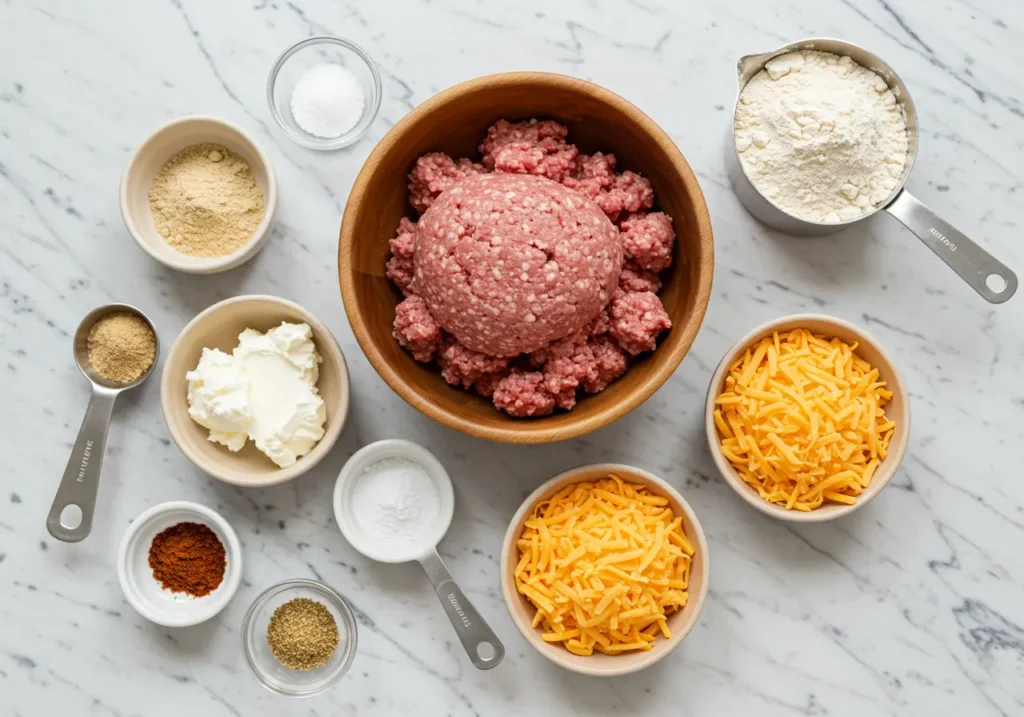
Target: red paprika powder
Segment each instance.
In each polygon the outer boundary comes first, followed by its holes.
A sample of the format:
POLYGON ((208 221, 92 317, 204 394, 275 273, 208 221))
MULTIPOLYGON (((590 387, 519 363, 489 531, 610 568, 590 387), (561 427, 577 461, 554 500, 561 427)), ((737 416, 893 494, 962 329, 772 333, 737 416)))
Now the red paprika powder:
POLYGON ((225 549, 215 533, 207 525, 191 522, 182 522, 165 529, 155 536, 150 547, 148 561, 155 579, 162 584, 162 588, 175 592, 183 592, 196 597, 205 596, 217 588, 222 582, 226 568, 225 549))

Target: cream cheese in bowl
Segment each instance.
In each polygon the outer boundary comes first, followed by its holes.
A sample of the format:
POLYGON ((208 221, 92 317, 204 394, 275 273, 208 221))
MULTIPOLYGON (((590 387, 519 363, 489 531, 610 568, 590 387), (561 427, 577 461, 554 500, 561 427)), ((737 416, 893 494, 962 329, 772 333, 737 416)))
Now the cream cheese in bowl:
POLYGON ((316 350, 309 324, 284 323, 264 333, 248 328, 239 335, 239 343, 231 354, 215 349, 204 348, 197 367, 187 373, 189 414, 193 420, 210 430, 210 440, 224 445, 234 452, 241 450, 249 439, 278 466, 287 467, 309 452, 324 435, 326 409, 316 387, 320 357, 316 350))

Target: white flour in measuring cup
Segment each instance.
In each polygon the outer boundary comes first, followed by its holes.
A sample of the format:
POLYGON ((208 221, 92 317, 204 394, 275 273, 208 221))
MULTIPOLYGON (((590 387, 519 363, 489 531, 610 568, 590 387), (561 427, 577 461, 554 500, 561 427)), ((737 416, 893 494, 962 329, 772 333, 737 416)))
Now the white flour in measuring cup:
POLYGON ((420 546, 436 531, 441 502, 438 489, 426 469, 417 462, 401 457, 388 457, 366 465, 354 481, 351 494, 350 512, 358 529, 382 551, 398 553, 420 546))
POLYGON ((833 224, 852 220, 869 213, 890 195, 901 179, 909 148, 904 112, 883 77, 847 57, 814 50, 802 50, 773 58, 741 91, 734 120, 736 148, 747 176, 757 189, 781 210, 802 220, 833 224))

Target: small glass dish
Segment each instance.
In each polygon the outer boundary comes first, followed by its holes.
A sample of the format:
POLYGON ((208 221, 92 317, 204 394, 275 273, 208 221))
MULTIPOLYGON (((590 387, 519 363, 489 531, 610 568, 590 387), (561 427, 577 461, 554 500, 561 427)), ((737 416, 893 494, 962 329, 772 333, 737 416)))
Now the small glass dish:
POLYGON ((347 672, 355 655, 357 644, 357 626, 351 609, 343 597, 325 584, 308 579, 292 579, 273 585, 258 596, 246 613, 242 625, 243 651, 248 664, 260 682, 271 691, 287 696, 304 697, 315 695, 329 688, 347 672), (334 617, 339 632, 339 643, 325 666, 309 670, 292 670, 281 664, 271 652, 267 639, 267 632, 271 616, 278 607, 294 598, 308 598, 323 604, 334 617))
POLYGON ((357 45, 345 39, 326 36, 319 36, 303 40, 285 50, 275 63, 268 78, 267 97, 271 115, 288 136, 297 143, 311 149, 323 151, 335 150, 351 145, 364 135, 378 113, 382 95, 382 86, 379 71, 370 56, 357 45), (297 82, 307 70, 315 65, 331 63, 343 66, 355 75, 363 89, 365 101, 362 115, 354 127, 341 135, 330 137, 320 137, 307 132, 294 119, 291 108, 291 96, 297 82))

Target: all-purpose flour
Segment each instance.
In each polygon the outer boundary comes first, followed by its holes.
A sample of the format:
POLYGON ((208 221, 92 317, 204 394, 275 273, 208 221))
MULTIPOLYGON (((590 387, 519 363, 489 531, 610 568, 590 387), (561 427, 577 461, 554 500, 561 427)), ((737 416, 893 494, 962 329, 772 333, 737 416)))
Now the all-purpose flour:
POLYGON ((800 219, 837 224, 859 217, 887 198, 898 182, 906 160, 908 146, 904 113, 883 78, 847 57, 818 51, 800 51, 773 58, 741 91, 734 125, 736 146, 745 171, 755 186, 777 206, 800 219))

